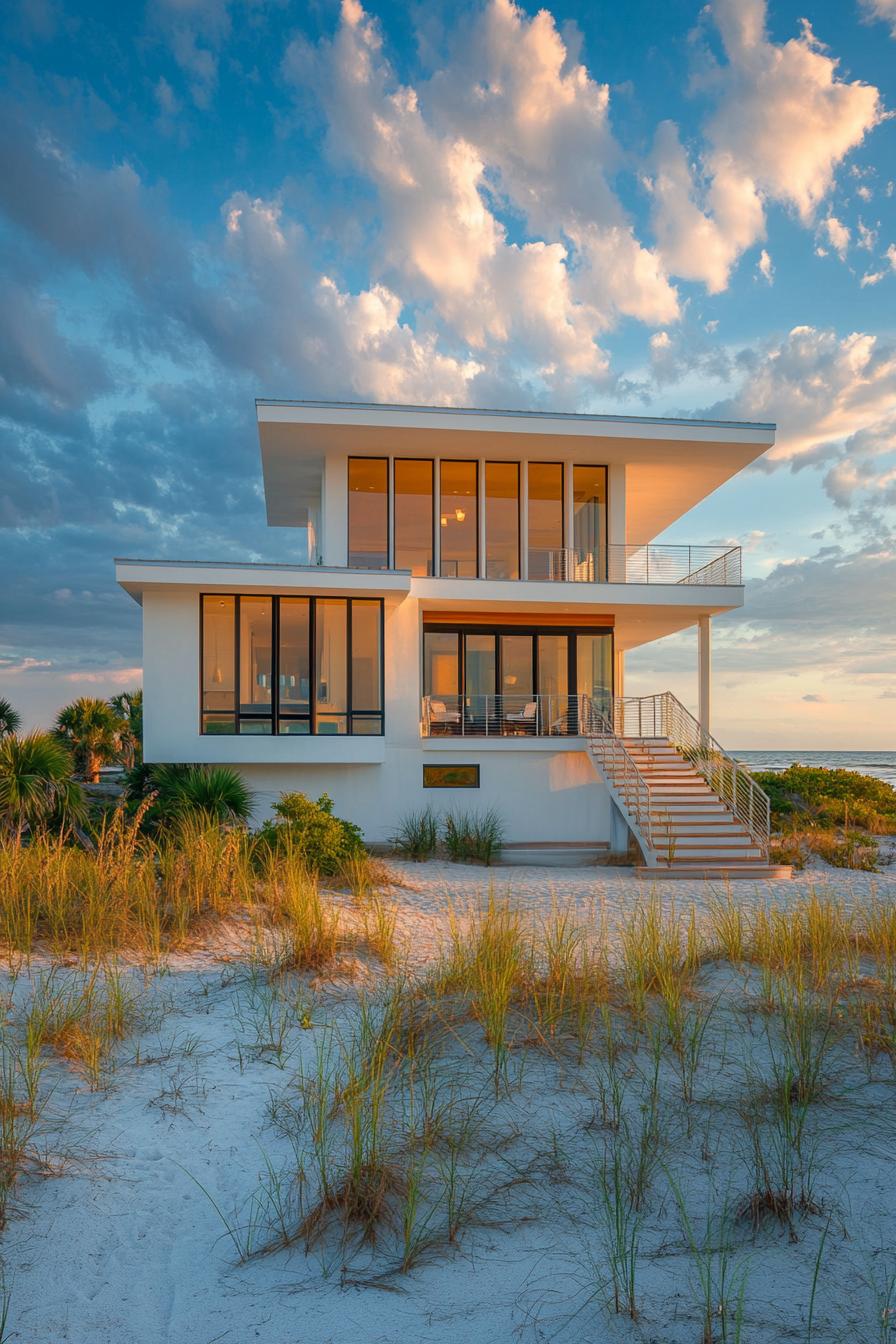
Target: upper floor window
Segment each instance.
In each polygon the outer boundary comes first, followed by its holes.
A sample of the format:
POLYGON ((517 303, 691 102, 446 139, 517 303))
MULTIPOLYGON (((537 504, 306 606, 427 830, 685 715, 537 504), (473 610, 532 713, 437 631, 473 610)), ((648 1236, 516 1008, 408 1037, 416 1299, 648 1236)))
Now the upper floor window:
POLYGON ((486 577, 492 579, 518 579, 520 574, 519 561, 519 464, 514 462, 486 462, 485 467, 485 503, 486 577))
POLYGON ((396 459, 394 463, 394 564, 396 569, 409 569, 414 576, 429 576, 433 574, 434 533, 433 519, 434 462, 430 460, 396 459))
POLYGON ((559 463, 541 463, 529 462, 527 471, 528 483, 528 571, 530 579, 553 578, 564 543, 564 509, 563 504, 564 482, 563 464, 559 463))
POLYGON ((389 569, 389 493, 388 488, 389 466, 388 459, 351 457, 348 462, 348 560, 351 567, 370 569, 389 569))
POLYGON ((573 543, 577 576, 593 581, 606 581, 606 528, 607 470, 605 466, 576 465, 573 470, 573 543))
POLYGON ((442 460, 440 464, 440 535, 441 575, 449 577, 477 577, 479 569, 478 560, 478 462, 442 460))
POLYGON ((202 733, 271 735, 348 734, 383 734, 383 605, 381 599, 206 595, 201 598, 202 733))

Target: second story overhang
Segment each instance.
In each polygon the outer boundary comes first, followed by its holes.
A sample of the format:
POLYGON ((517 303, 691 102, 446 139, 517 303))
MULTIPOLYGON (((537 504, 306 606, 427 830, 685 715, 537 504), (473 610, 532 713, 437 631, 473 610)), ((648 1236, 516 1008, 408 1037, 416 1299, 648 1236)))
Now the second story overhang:
POLYGON ((774 442, 775 428, 772 424, 685 419, 297 401, 260 400, 256 403, 268 521, 275 526, 307 526, 320 510, 329 468, 351 456, 441 460, 560 462, 603 465, 624 480, 624 496, 619 492, 620 511, 610 510, 609 527, 613 544, 643 546, 739 471, 763 455, 774 442))

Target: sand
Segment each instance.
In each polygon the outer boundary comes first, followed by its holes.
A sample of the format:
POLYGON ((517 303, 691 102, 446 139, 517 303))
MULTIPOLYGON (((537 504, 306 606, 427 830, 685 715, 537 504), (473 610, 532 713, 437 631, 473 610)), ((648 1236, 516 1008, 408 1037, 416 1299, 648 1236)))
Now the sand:
MULTIPOLYGON (((143 1026, 119 1047, 106 1087, 94 1092, 70 1066, 52 1061, 44 1143, 56 1175, 25 1178, 1 1243, 9 1308, 6 1338, 30 1344, 158 1344, 172 1340, 198 1344, 397 1344, 409 1341, 630 1340, 700 1344, 699 1281, 677 1207, 671 1172, 701 1230, 708 1203, 732 1209, 747 1180, 734 1118, 737 1088, 747 1056, 761 1069, 767 1063, 763 1021, 720 1015, 712 1047, 719 1069, 702 1081, 685 1130, 668 1134, 643 1217, 639 1322, 608 1312, 602 1287, 608 1267, 592 1167, 606 1146, 595 1068, 534 1057, 511 1062, 510 1089, 488 1118, 496 1133, 515 1132, 499 1159, 471 1176, 484 1205, 453 1247, 435 1248, 408 1274, 381 1275, 388 1249, 346 1255, 331 1247, 282 1251, 241 1263, 223 1219, 244 1228, 267 1161, 279 1169, 290 1157, 289 1146, 271 1122, 271 1100, 299 1100, 296 1073, 309 1068, 323 1039, 353 1021, 359 985, 376 993, 376 974, 306 986, 311 1028, 292 1023, 278 1052, 258 1048, 270 1036, 270 1003, 230 948, 212 952, 173 960, 141 987, 143 1026), (731 1043, 741 1021, 746 1047, 731 1043)), ((745 1278, 743 1344, 795 1339, 872 1341, 896 1337, 877 1289, 895 1271, 896 1201, 891 1164, 896 1116, 892 1069, 844 1056, 812 1134, 818 1149, 817 1214, 802 1218, 793 1239, 777 1225, 756 1232, 737 1224, 731 1262, 745 1278), (824 1270, 815 1297, 813 1333, 807 1336, 809 1299, 820 1246, 824 1270)), ((650 888, 626 870, 483 868, 396 863, 400 931, 418 968, 434 955, 447 930, 448 909, 481 898, 489 884, 537 915, 555 901, 620 915, 645 899, 650 888)), ((815 872, 786 883, 736 883, 737 901, 792 900, 812 886, 854 899, 896 898, 896 875, 815 872)), ((676 882, 656 885, 663 902, 704 907, 720 884, 676 882)), ((630 1064, 634 1118, 650 1063, 641 1050, 630 1064)), ((699 988, 709 997, 727 995, 731 976, 709 971, 699 988)), ((18 999, 30 988, 24 970, 10 992, 18 999)))

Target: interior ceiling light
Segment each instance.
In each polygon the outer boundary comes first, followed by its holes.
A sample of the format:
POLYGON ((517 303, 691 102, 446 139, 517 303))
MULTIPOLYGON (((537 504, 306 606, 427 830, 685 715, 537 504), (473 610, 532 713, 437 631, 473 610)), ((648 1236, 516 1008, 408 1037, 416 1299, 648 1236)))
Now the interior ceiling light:
POLYGON ((455 511, 455 517, 458 522, 463 522, 466 516, 465 511, 461 508, 457 508, 455 511))

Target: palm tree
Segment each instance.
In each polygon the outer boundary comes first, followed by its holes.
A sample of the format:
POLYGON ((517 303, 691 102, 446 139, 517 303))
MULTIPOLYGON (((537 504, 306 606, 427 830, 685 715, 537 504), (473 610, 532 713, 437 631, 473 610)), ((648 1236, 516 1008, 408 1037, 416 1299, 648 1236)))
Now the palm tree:
POLYGON ((57 737, 48 733, 34 732, 25 736, 8 735, 0 740, 0 825, 20 837, 26 830, 33 831, 42 824, 58 824, 63 827, 79 822, 86 814, 86 800, 82 789, 71 777, 73 763, 71 753, 57 737))
POLYGON ((99 698, 82 697, 58 712, 54 732, 72 750, 77 768, 88 783, 98 783, 100 766, 115 759, 118 754, 123 722, 107 702, 99 698))
POLYGON ((112 697, 109 702, 111 708, 121 721, 123 725, 119 732, 119 753, 124 768, 129 769, 142 762, 143 732, 143 692, 141 688, 134 691, 124 692, 112 697))
POLYGON ((176 820, 188 815, 202 815, 211 821, 222 823, 247 822, 252 812, 252 795, 239 773, 230 767, 177 764, 161 764, 150 767, 146 786, 157 795, 152 811, 159 820, 176 820))
POLYGON ((20 731, 21 723, 21 717, 8 699, 0 698, 0 739, 10 735, 16 734, 20 731))

